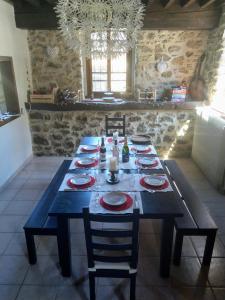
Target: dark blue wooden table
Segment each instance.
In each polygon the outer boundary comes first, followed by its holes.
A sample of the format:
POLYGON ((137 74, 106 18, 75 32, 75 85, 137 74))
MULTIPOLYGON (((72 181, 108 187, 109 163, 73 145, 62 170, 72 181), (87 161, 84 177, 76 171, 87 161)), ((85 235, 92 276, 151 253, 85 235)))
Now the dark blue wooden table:
MULTIPOLYGON (((155 173, 167 173, 170 182, 175 191, 163 193, 163 192, 150 193, 146 191, 141 192, 143 207, 143 213, 140 218, 147 219, 162 219, 161 241, 160 260, 160 275, 163 277, 168 277, 170 273, 170 266, 172 250, 174 225, 174 218, 183 216, 183 203, 180 198, 180 197, 173 184, 166 169, 162 170, 148 170, 143 172, 148 174, 155 173)), ((70 235, 69 220, 72 218, 83 218, 82 213, 82 209, 89 206, 91 192, 83 191, 76 191, 72 192, 58 192, 49 211, 49 215, 57 217, 59 229, 58 231, 59 253, 62 271, 62 276, 71 276, 71 254, 70 235)), ((99 140, 95 137, 86 137, 81 140, 81 144, 89 145, 94 144, 99 140)), ((64 162, 64 169, 63 171, 65 174, 69 172, 75 173, 80 172, 87 172, 87 170, 77 170, 69 171, 68 169, 71 161, 64 162)), ((124 170, 123 172, 133 173, 138 172, 135 170, 124 170)), ((59 185, 55 188, 59 189, 59 185)))

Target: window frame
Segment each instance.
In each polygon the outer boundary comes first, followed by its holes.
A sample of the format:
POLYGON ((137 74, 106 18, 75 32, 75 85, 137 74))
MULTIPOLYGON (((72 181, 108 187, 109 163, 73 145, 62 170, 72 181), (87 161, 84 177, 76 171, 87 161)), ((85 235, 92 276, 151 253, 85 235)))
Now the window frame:
POLYGON ((19 117, 20 112, 20 108, 18 94, 16 82, 15 73, 13 63, 13 58, 10 56, 0 56, 0 63, 3 62, 8 62, 10 66, 8 73, 11 80, 7 82, 7 85, 5 86, 3 81, 3 86, 4 94, 6 94, 5 99, 6 97, 5 102, 7 110, 10 114, 11 113, 16 115, 10 117, 5 120, 0 120, 0 127, 10 122, 19 117))
MULTIPOLYGON (((93 91, 92 74, 92 59, 90 58, 86 58, 86 72, 87 92, 87 97, 91 98, 94 93, 94 97, 102 97, 105 93, 101 91, 93 91)), ((132 94, 132 72, 133 68, 132 63, 132 50, 130 50, 126 55, 127 62, 126 77, 126 91, 122 92, 113 92, 113 93, 116 97, 121 95, 121 93, 124 94, 128 94, 126 93, 132 94)), ((106 91, 111 91, 111 58, 107 58, 107 86, 108 90, 106 91)))

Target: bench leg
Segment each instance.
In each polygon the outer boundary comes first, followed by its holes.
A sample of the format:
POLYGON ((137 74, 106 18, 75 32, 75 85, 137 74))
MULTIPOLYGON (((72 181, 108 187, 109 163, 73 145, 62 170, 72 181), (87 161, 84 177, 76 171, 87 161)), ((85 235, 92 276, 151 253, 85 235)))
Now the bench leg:
POLYGON ((94 300, 96 299, 95 286, 95 278, 94 273, 93 275, 90 271, 89 274, 89 284, 90 296, 90 300, 94 300))
POLYGON ((182 251, 183 239, 183 234, 182 234, 178 231, 177 230, 175 241, 175 245, 173 261, 174 265, 180 265, 182 251))
POLYGON ((211 233, 207 235, 205 248, 204 252, 203 261, 203 265, 209 266, 211 261, 214 245, 216 236, 216 232, 211 232, 211 233))
POLYGON ((35 245, 34 236, 30 233, 26 231, 25 232, 26 241, 28 254, 29 263, 31 264, 35 264, 37 262, 36 249, 35 245))
POLYGON ((130 279, 130 300, 135 300, 136 298, 136 274, 133 274, 130 279))

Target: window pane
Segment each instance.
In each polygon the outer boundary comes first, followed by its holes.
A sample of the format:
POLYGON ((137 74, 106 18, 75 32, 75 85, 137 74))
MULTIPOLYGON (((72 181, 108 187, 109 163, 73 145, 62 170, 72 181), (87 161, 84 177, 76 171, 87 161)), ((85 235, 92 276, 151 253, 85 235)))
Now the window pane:
POLYGON ((124 53, 119 56, 115 58, 112 58, 111 61, 111 71, 114 72, 126 72, 127 66, 127 62, 126 53, 124 53))
POLYGON ((96 92, 103 92, 107 90, 107 81, 93 81, 93 91, 96 92))
POLYGON ((92 58, 92 72, 107 72, 107 59, 105 58, 92 58))
POLYGON ((107 73, 93 73, 92 75, 92 79, 96 81, 103 81, 101 80, 106 81, 107 81, 107 73))
POLYGON ((126 90, 126 81, 111 81, 111 90, 114 92, 125 92, 126 90))
POLYGON ((126 79, 126 73, 112 73, 111 75, 111 79, 114 80, 120 80, 125 81, 126 79))

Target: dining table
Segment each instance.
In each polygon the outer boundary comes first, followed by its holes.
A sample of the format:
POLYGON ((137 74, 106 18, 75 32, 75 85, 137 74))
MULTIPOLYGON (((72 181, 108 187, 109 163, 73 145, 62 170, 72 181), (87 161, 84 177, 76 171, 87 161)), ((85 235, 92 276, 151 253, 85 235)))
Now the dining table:
MULTIPOLYGON (((164 165, 163 160, 160 160, 163 169, 146 169, 142 170, 138 169, 127 169, 119 170, 119 174, 137 174, 138 172, 142 174, 166 174, 172 189, 171 191, 165 192, 150 192, 146 190, 141 191, 140 193, 142 204, 142 212, 139 217, 142 219, 161 219, 161 228, 160 261, 159 273, 161 277, 169 277, 173 244, 173 238, 175 219, 183 216, 184 206, 183 202, 166 166, 164 165)), ((61 170, 60 179, 55 187, 57 191, 56 195, 49 210, 48 215, 57 218, 58 226, 58 242, 59 258, 62 275, 65 277, 71 277, 71 254, 70 219, 83 219, 83 207, 89 207, 91 198, 93 191, 88 190, 82 191, 83 190, 70 191, 64 190, 58 191, 63 177, 67 174, 78 174, 83 173, 94 174, 107 172, 107 169, 83 169, 78 168, 71 170, 69 169, 72 159, 63 162, 63 168, 61 165, 61 170)), ((99 145, 100 137, 83 137, 80 142, 80 145, 99 145)), ((79 154, 75 153, 74 156, 79 157, 88 156, 88 154, 79 154)))

